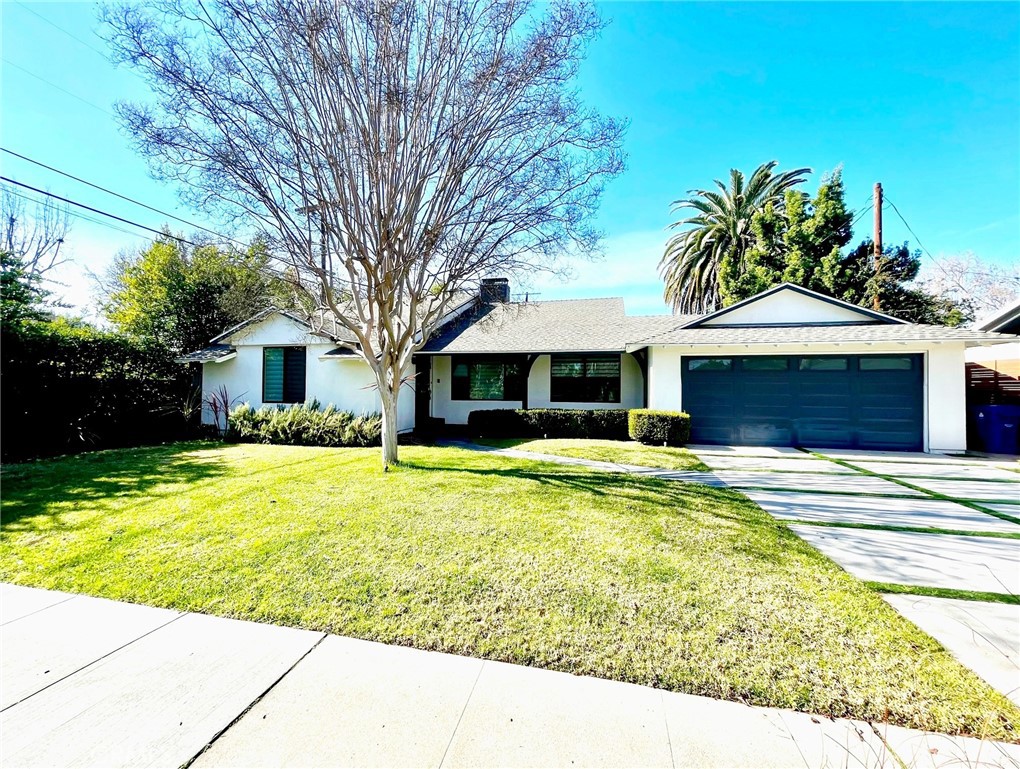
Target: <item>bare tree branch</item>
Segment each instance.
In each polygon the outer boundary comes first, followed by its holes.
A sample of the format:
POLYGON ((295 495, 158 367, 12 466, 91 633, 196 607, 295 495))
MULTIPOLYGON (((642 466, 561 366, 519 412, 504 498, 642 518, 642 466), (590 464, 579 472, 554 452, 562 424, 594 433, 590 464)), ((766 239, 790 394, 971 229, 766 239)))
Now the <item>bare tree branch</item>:
POLYGON ((70 229, 70 217, 68 207, 63 204, 36 202, 31 212, 26 209, 26 198, 4 186, 0 202, 0 251, 9 252, 20 258, 28 273, 41 276, 68 260, 60 258, 61 248, 70 229))
POLYGON ((600 237, 590 224, 606 180, 622 170, 622 125, 583 105, 571 84, 586 47, 602 26, 590 4, 563 0, 539 6, 522 0, 155 0, 142 6, 111 5, 103 10, 110 41, 119 59, 139 69, 153 87, 154 105, 118 105, 119 113, 159 177, 180 183, 195 204, 258 224, 295 280, 318 287, 322 312, 356 339, 349 345, 373 368, 382 400, 384 466, 396 460, 396 403, 405 370, 457 298, 487 275, 555 269, 561 253, 592 254, 600 237))

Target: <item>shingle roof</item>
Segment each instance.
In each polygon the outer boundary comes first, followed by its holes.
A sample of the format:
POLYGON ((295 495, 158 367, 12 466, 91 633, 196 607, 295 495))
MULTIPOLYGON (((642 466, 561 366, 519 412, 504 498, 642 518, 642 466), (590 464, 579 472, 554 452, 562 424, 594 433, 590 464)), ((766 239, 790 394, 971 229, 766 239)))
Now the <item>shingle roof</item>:
POLYGON ((445 328, 422 349, 426 353, 510 353, 623 351, 629 341, 658 333, 676 325, 680 319, 673 316, 625 316, 623 298, 608 298, 483 304, 445 328))
POLYGON ((222 344, 214 344, 207 347, 181 356, 175 359, 175 363, 199 363, 218 362, 235 354, 236 350, 233 346, 222 344))
POLYGON ((699 345, 800 344, 891 342, 982 341, 1009 341, 1011 337, 972 329, 914 324, 831 324, 776 326, 748 326, 677 328, 630 342, 629 349, 652 345, 699 345))

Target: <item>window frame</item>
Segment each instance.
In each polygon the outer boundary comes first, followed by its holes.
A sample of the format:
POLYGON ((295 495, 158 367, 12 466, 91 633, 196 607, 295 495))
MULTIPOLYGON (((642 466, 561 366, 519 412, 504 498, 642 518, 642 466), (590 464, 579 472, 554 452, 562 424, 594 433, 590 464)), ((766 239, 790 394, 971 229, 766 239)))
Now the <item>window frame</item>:
POLYGON ((550 378, 549 399, 550 403, 584 403, 617 404, 622 403, 622 354, 618 353, 559 353, 550 355, 550 378), (615 378, 615 399, 601 398, 593 398, 588 385, 590 381, 613 379, 613 377, 593 376, 589 374, 589 362, 600 360, 615 360, 617 367, 615 378), (572 362, 579 360, 582 374, 578 376, 555 376, 554 372, 557 360, 563 363, 563 359, 568 359, 572 362), (558 393, 554 383, 556 379, 580 383, 581 393, 573 392, 572 396, 584 396, 582 397, 560 397, 563 393, 558 393))
POLYGON ((304 403, 307 398, 307 350, 306 346, 290 345, 267 345, 262 348, 262 403, 267 404, 275 404, 286 405, 304 403), (280 390, 281 400, 267 398, 267 354, 273 350, 281 350, 283 357, 282 361, 280 390), (287 379, 288 360, 300 360, 302 372, 301 399, 287 399, 288 394, 287 379), (292 351, 289 357, 287 351, 292 351))
POLYGON ((455 356, 451 358, 450 379, 450 401, 465 402, 495 402, 524 403, 527 386, 528 372, 525 360, 518 356, 495 355, 491 356, 455 356), (473 367, 480 364, 497 364, 503 367, 502 375, 503 389, 501 398, 480 398, 471 396, 472 375, 473 367), (507 366, 518 366, 516 386, 520 392, 512 393, 521 397, 507 397, 507 366), (455 374, 459 365, 467 366, 467 377, 459 377, 455 374), (459 386, 458 380, 467 379, 466 386, 459 386))

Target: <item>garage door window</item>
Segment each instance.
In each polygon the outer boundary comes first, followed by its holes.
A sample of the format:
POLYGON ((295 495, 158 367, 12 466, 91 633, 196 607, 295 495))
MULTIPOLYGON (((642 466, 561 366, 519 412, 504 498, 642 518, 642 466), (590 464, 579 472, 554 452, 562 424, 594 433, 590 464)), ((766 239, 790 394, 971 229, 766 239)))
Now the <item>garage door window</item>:
POLYGON ((751 357, 747 358, 743 358, 741 365, 744 371, 784 371, 788 370, 789 359, 784 357, 751 357))
POLYGON ((911 370, 913 362, 910 357, 869 357, 860 358, 860 370, 865 371, 911 370))
POLYGON ((705 358, 703 359, 694 359, 688 360, 688 370, 693 371, 727 371, 732 368, 733 360, 729 358, 705 358))
POLYGON ((800 371, 846 371, 848 368, 848 362, 846 358, 836 357, 816 357, 812 358, 802 358, 800 361, 800 371))

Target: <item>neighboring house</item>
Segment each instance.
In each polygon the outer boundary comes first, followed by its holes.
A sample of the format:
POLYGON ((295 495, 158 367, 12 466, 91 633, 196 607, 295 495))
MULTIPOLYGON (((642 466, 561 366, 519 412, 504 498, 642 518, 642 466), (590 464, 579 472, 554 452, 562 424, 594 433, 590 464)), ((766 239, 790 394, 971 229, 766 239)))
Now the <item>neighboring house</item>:
MULTIPOLYGON (((400 400, 399 427, 403 431, 428 422, 463 426, 472 410, 496 408, 634 408, 682 409, 692 414, 692 443, 791 445, 900 450, 960 450, 966 447, 964 356, 966 348, 1005 341, 1008 337, 983 331, 911 324, 786 283, 715 313, 699 316, 627 316, 620 298, 511 302, 506 280, 485 280, 480 296, 458 306, 415 358, 409 387, 400 400)), ((300 402, 311 398, 355 411, 376 411, 379 407, 368 366, 343 346, 341 336, 317 331, 297 316, 272 310, 216 338, 212 346, 179 359, 202 364, 205 396, 224 385, 230 396, 254 404, 300 402)))
MULTIPOLYGON (((966 352, 967 398, 969 422, 969 447, 984 449, 984 440, 980 437, 976 422, 977 416, 985 406, 1020 406, 1020 343, 1014 338, 1004 337, 999 343, 988 346, 970 348, 966 352)), ((978 330, 1003 334, 1020 334, 1020 299, 977 324, 978 330)))

